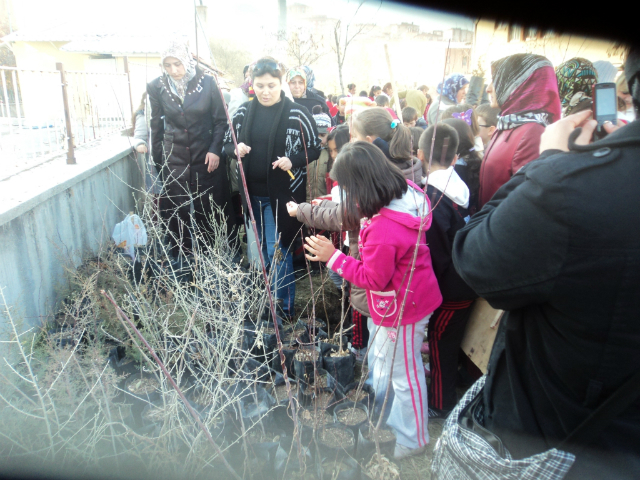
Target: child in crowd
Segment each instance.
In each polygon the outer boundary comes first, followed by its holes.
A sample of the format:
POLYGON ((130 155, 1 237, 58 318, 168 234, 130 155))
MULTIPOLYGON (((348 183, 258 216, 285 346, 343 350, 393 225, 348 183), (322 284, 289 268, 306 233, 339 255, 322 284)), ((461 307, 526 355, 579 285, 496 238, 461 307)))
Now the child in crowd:
MULTIPOLYGON (((421 127, 415 126, 417 127, 411 127, 410 129, 412 137, 412 152, 413 156, 417 157, 417 153, 419 148, 419 140, 422 134, 424 133, 425 129, 421 127)), ((426 170, 423 171, 426 173, 426 170)))
POLYGON ((462 120, 449 120, 427 129, 420 138, 418 155, 421 160, 428 163, 431 155, 431 165, 427 188, 427 195, 433 207, 431 228, 427 232, 427 240, 430 250, 433 267, 444 301, 433 314, 428 327, 429 359, 431 378, 428 397, 430 418, 446 418, 457 402, 456 386, 458 367, 458 355, 466 324, 469 318, 472 304, 477 295, 461 278, 455 270, 452 259, 453 240, 457 231, 466 225, 465 219, 469 205, 470 194, 466 184, 458 175, 453 167, 458 157, 459 146, 457 130, 445 122, 459 122, 468 127, 462 120), (448 138, 449 142, 443 159, 444 140, 448 138), (435 130, 435 141, 432 145, 435 130))
POLYGON ((414 183, 405 179, 401 171, 384 157, 380 149, 369 143, 359 141, 345 146, 335 162, 331 174, 346 194, 343 202, 344 218, 349 224, 361 222, 359 241, 362 255, 359 261, 336 250, 330 241, 323 237, 313 236, 306 238, 307 259, 314 261, 327 261, 330 268, 352 283, 366 289, 369 309, 377 329, 373 345, 376 360, 373 366, 373 381, 377 397, 379 388, 385 389, 391 370, 393 389, 395 394, 386 424, 395 430, 397 437, 394 458, 399 459, 424 452, 429 440, 427 427, 428 417, 426 384, 420 349, 426 328, 433 311, 440 305, 442 299, 433 270, 425 233, 431 225, 430 204, 422 190, 414 183), (410 271, 414 271, 409 285, 410 271))
POLYGON ((452 126, 457 132, 458 136, 457 157, 454 167, 457 173, 470 190, 470 198, 468 210, 468 214, 472 215, 476 213, 478 209, 479 187, 479 177, 482 161, 482 157, 475 151, 474 140, 471 129, 463 120, 452 118, 443 121, 442 123, 452 126))
POLYGON ((416 183, 421 183, 424 171, 421 163, 412 153, 412 137, 410 129, 391 117, 386 110, 378 108, 369 108, 357 114, 353 122, 352 136, 357 140, 366 141, 379 147, 390 161, 400 168, 405 178, 416 183))
POLYGON ((479 135, 479 126, 476 112, 470 104, 463 103, 449 108, 442 112, 440 119, 440 121, 452 118, 463 120, 470 126, 474 140, 474 145, 475 151, 479 153, 481 158, 484 150, 484 145, 479 135))
POLYGON ((492 107, 488 104, 482 104, 476 107, 475 111, 478 121, 478 134, 483 144, 484 149, 488 144, 497 126, 498 117, 501 109, 492 107))
POLYGON ((347 97, 344 95, 339 95, 337 101, 338 99, 338 111, 334 117, 332 117, 332 124, 335 126, 340 125, 345 123, 345 112, 347 97))
MULTIPOLYGON (((293 201, 287 204, 289 215, 294 216, 301 222, 309 227, 338 233, 342 236, 342 232, 347 231, 344 246, 348 248, 349 254, 355 258, 359 259, 358 239, 359 224, 349 225, 344 224, 340 204, 342 195, 338 186, 327 174, 327 192, 331 192, 331 199, 315 199, 310 203, 297 204, 293 201)), ((369 339, 366 319, 370 316, 367 303, 365 291, 351 285, 350 295, 352 322, 354 326, 351 347, 358 363, 363 362, 369 339)), ((328 172, 330 172, 332 165, 343 146, 351 141, 348 125, 342 125, 332 130, 328 136, 327 141, 331 162, 328 166, 328 172)), ((343 279, 336 273, 330 270, 328 274, 338 289, 343 289, 343 279)), ((335 244, 340 245, 341 238, 335 244)))
POLYGON ((404 107, 402 110, 402 116, 403 122, 406 127, 416 127, 416 122, 418 118, 418 113, 415 108, 411 107, 404 107))
POLYGON ((380 94, 375 100, 377 106, 379 107, 383 107, 384 108, 389 112, 393 119, 398 119, 397 115, 394 110, 390 108, 390 102, 389 97, 384 94, 380 94))
POLYGON ((329 170, 330 155, 327 146, 328 131, 331 127, 331 118, 325 113, 323 113, 321 108, 317 105, 313 107, 313 117, 316 123, 318 130, 318 136, 321 141, 321 150, 319 158, 315 161, 310 163, 307 168, 308 172, 307 177, 307 201, 309 202, 313 199, 322 196, 327 195, 327 189, 326 176, 329 170))

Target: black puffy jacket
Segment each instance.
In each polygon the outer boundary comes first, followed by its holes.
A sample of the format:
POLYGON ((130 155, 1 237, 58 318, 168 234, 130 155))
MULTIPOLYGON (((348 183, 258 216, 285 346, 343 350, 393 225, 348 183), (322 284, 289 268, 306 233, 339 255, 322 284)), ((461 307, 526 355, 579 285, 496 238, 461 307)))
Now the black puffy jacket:
POLYGON ((318 105, 322 108, 322 112, 326 114, 331 118, 330 111, 325 99, 309 89, 305 91, 306 97, 302 98, 294 98, 293 100, 297 103, 304 106, 312 115, 313 112, 313 107, 318 105))
POLYGON ((219 167, 211 173, 207 172, 207 166, 204 162, 208 151, 221 157, 224 134, 227 128, 226 117, 219 90, 213 78, 196 67, 196 74, 188 85, 184 104, 171 92, 166 75, 156 78, 146 86, 151 106, 151 151, 155 164, 167 182, 167 193, 174 198, 187 193, 212 189, 215 198, 220 189, 229 190, 227 167, 222 158, 219 167))
MULTIPOLYGON (((497 434, 515 458, 522 458, 556 446, 640 368, 640 186, 640 122, 636 121, 589 146, 572 146, 572 152, 549 151, 520 169, 469 222, 457 235, 454 242, 454 263, 462 278, 494 307, 506 310, 491 356, 484 393, 484 426, 497 434)), ((636 402, 611 423, 580 453, 566 478, 637 478, 640 467, 640 400, 636 402)))

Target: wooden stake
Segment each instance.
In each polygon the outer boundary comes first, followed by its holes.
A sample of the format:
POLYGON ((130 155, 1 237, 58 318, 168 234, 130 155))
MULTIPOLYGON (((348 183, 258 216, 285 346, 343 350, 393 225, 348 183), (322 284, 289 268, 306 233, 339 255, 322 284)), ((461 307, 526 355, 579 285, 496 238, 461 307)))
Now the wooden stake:
POLYGON ((389 53, 387 43, 384 46, 387 64, 388 66, 391 84, 393 85, 394 93, 393 95, 395 108, 399 121, 403 124, 403 120, 400 105, 398 94, 398 87, 395 81, 391 65, 389 53))

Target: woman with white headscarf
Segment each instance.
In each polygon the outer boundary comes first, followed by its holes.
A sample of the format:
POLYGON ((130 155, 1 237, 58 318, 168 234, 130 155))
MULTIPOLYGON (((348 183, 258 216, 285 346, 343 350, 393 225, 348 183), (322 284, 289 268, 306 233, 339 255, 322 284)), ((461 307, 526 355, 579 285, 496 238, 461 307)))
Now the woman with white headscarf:
POLYGON ((193 247, 192 237, 196 228, 198 241, 210 242, 213 230, 210 219, 213 214, 217 222, 226 222, 228 234, 231 234, 231 217, 230 188, 226 165, 221 165, 222 144, 227 125, 222 97, 214 79, 196 65, 185 41, 173 39, 161 56, 164 73, 147 85, 151 109, 151 147, 153 160, 164 181, 165 193, 161 200, 160 206, 164 220, 168 223, 172 254, 176 255, 182 246, 189 254, 193 247), (222 207, 225 213, 220 216, 216 207, 222 207), (193 198, 193 218, 191 218, 191 198, 193 198))

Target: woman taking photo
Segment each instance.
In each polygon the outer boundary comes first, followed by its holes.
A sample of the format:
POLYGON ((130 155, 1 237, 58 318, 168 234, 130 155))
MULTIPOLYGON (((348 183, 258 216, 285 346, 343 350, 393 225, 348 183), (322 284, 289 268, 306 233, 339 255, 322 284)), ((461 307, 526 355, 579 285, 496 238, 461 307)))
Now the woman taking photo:
POLYGON ((231 235, 229 219, 231 215, 230 190, 226 165, 220 165, 223 141, 227 123, 221 96, 213 77, 206 75, 203 70, 196 66, 185 41, 174 40, 162 55, 163 75, 150 82, 147 87, 151 109, 151 148, 154 163, 164 183, 165 193, 160 202, 161 215, 168 225, 172 256, 177 255, 183 247, 186 254, 193 250, 194 237, 201 242, 210 243, 213 230, 210 219, 213 214, 217 221, 227 223, 227 233, 231 235), (218 208, 224 208, 224 214, 219 217, 218 208), (191 202, 193 202, 193 219, 190 218, 191 202))
MULTIPOLYGON (((283 67, 271 57, 264 57, 255 64, 252 74, 255 99, 242 105, 235 113, 232 123, 238 143, 238 151, 247 183, 249 199, 242 191, 244 212, 248 213, 247 202, 251 203, 263 256, 268 267, 273 265, 277 242, 283 257, 279 262, 276 273, 276 298, 281 302, 284 315, 292 318, 294 314, 295 284, 291 246, 302 225, 298 220, 288 215, 286 204, 292 200, 299 204, 306 200, 306 185, 307 165, 318 158, 320 153, 320 143, 315 122, 307 109, 287 98, 282 91, 283 67)), ((228 156, 235 158, 236 154, 231 132, 227 131, 225 139, 225 150, 228 156)))

